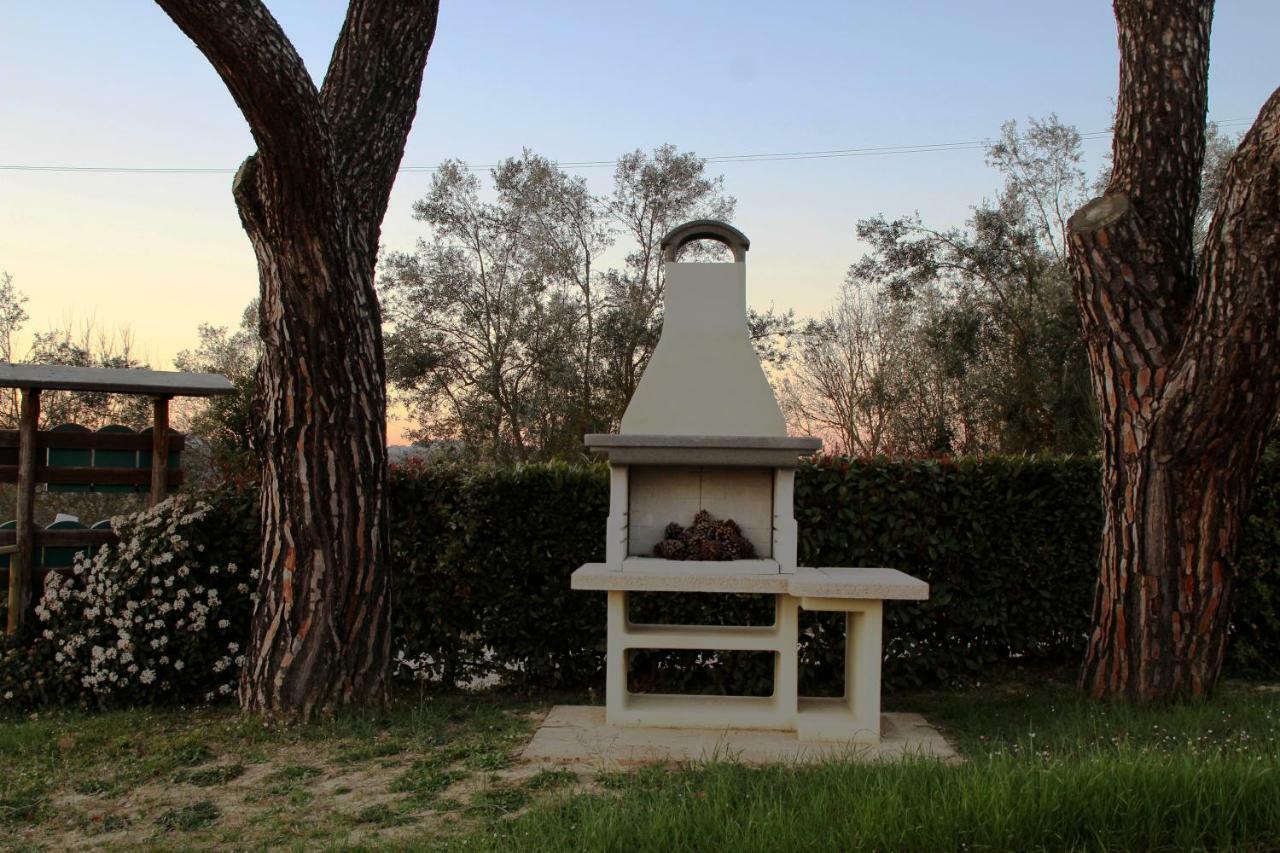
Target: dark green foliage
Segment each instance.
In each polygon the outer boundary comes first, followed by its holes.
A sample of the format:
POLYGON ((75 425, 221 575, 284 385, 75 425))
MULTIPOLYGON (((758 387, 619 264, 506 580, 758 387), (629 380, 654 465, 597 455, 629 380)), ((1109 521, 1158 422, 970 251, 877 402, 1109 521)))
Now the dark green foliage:
MULTIPOLYGON (((801 528, 800 560, 803 565, 889 566, 923 578, 931 584, 930 601, 887 604, 885 681, 889 687, 964 682, 1012 659, 1074 661, 1082 652, 1092 602, 1101 522, 1097 460, 1086 457, 998 457, 954 462, 826 459, 803 467, 797 477, 796 516, 801 528)), ((395 645, 420 672, 454 681, 495 673, 535 687, 600 684, 605 630, 603 594, 570 591, 569 574, 581 564, 602 559, 608 478, 604 466, 549 465, 478 471, 416 466, 394 469, 391 494, 395 645)), ((1264 464, 1252 515, 1244 536, 1229 669, 1236 674, 1275 677, 1280 646, 1280 462, 1270 456, 1264 464)), ((769 624, 771 602, 757 596, 637 595, 632 598, 632 619, 668 623, 769 624)), ((676 690, 760 692, 773 675, 751 657, 718 672, 686 665, 678 655, 657 651, 636 655, 637 681, 676 690)), ((814 613, 802 624, 801 678, 808 694, 840 692, 844 628, 838 616, 814 613)))
POLYGON ((800 564, 820 566, 887 566, 929 581, 931 596, 927 602, 893 602, 886 606, 886 681, 904 685, 964 679, 1014 655, 1058 658, 1079 655, 1087 632, 1101 528, 1097 461, 1089 458, 1006 457, 958 462, 829 459, 807 468, 797 480, 796 517, 801 529, 800 564))
POLYGON ((393 646, 406 657, 403 668, 453 681, 499 672, 540 686, 589 683, 600 671, 605 647, 604 594, 570 591, 568 575, 582 563, 603 559, 605 521, 608 509, 607 476, 605 467, 554 464, 486 470, 465 474, 455 469, 420 466, 396 467, 391 478, 393 608, 393 646))
POLYGON ((1233 605, 1232 634, 1226 663, 1228 674, 1269 679, 1280 677, 1280 454, 1273 449, 1264 456, 1251 506, 1249 518, 1244 528, 1237 565, 1237 581, 1233 605))
MULTIPOLYGON (((800 556, 802 565, 891 566, 928 580, 932 596, 928 602, 890 602, 886 608, 885 682, 889 687, 964 682, 1012 659, 1076 660, 1088 629, 1101 523, 1097 463, 1091 458, 1012 457, 953 462, 825 459, 802 468, 797 478, 796 516, 801 528, 800 556)), ((605 646, 604 595, 570 590, 569 575, 579 564, 602 559, 609 488, 605 466, 540 465, 482 470, 422 464, 393 467, 391 478, 392 619, 398 674, 456 683, 495 674, 530 687, 600 686, 605 646)), ((1274 454, 1265 457, 1241 549, 1228 672, 1274 679, 1280 672, 1280 461, 1274 454)), ((690 664, 690 655, 656 650, 635 654, 633 676, 637 686, 687 692, 766 692, 773 676, 769 663, 747 655, 690 664)), ((633 595, 632 620, 681 624, 770 624, 772 600, 758 595, 633 595)), ((249 492, 228 490, 209 496, 216 509, 203 521, 199 539, 212 560, 254 565, 257 510, 249 492)), ((842 688, 844 626, 838 614, 806 613, 802 622, 801 683, 805 694, 838 694, 842 688)), ((44 644, 0 648, 0 682, 15 690, 51 666, 44 644)), ((50 688, 30 704, 80 700, 79 691, 59 692, 50 688)), ((170 695, 175 700, 197 698, 186 690, 170 695)), ((247 608, 233 617, 248 626, 247 608)))

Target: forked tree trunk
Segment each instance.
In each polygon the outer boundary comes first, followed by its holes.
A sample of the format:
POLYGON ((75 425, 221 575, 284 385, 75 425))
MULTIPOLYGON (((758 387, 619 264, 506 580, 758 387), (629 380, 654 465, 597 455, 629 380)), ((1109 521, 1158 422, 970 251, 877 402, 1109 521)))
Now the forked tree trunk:
POLYGON ((262 577, 240 692, 243 708, 307 718, 315 709, 348 703, 379 704, 388 698, 390 568, 384 563, 387 552, 385 377, 380 315, 374 283, 375 253, 339 223, 320 231, 304 221, 274 221, 258 216, 262 177, 251 159, 238 174, 235 195, 260 266, 262 358, 258 371, 254 410, 262 468, 262 577), (305 242, 292 237, 308 233, 305 242))
POLYGON ((1227 645, 1236 542, 1246 514, 1259 457, 1280 396, 1280 91, 1270 98, 1232 160, 1198 269, 1193 259, 1193 222, 1203 158, 1211 0, 1115 0, 1121 52, 1121 82, 1113 153, 1115 166, 1106 193, 1077 212, 1068 223, 1070 259, 1103 430, 1105 524, 1092 630, 1080 682, 1092 696, 1156 703, 1202 696, 1213 690, 1227 645))
POLYGON ((262 470, 262 575, 240 690, 242 708, 291 720, 347 704, 379 704, 388 697, 390 568, 387 564, 385 370, 374 274, 380 226, 415 111, 425 62, 434 35, 437 0, 352 0, 322 88, 318 91, 291 44, 260 0, 214 4, 197 0, 156 0, 206 56, 227 85, 250 126, 259 149, 237 172, 232 191, 260 268, 262 353, 255 406, 262 470))

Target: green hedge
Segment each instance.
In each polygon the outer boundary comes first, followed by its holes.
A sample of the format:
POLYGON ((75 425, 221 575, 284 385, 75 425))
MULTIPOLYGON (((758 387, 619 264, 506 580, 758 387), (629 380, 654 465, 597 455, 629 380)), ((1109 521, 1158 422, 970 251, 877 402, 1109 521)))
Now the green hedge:
MULTIPOLYGON (((1075 660, 1082 651, 1094 586, 1101 519, 1097 462, 1091 458, 1014 458, 945 462, 828 459, 802 467, 796 481, 796 516, 801 528, 800 557, 803 565, 896 567, 930 582, 929 601, 887 605, 885 680, 890 687, 965 681, 1010 658, 1075 660)), ((433 662, 421 671, 455 681, 498 673, 539 686, 601 685, 605 642, 604 594, 570 591, 569 575, 580 563, 602 560, 608 499, 605 467, 554 465, 472 472, 412 465, 393 469, 391 488, 395 644, 410 658, 433 662)), ((1266 460, 1242 550, 1233 643, 1228 666, 1238 675, 1275 676, 1280 668, 1280 463, 1266 460)), ((767 661, 745 655, 714 668, 687 652, 637 655, 634 676, 642 686, 716 692, 759 692, 771 676, 767 661)), ((767 619, 767 605, 755 596, 637 596, 633 612, 638 619, 718 623, 767 619)), ((807 614, 802 642, 802 682, 813 694, 840 690, 842 631, 829 615, 807 614)))

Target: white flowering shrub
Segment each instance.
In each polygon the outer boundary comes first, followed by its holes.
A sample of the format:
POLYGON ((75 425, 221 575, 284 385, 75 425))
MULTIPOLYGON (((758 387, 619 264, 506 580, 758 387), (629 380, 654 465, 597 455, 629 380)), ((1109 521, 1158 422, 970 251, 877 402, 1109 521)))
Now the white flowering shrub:
POLYGON ((71 572, 49 573, 36 610, 36 633, 26 644, 9 646, 0 660, 0 707, 72 701, 99 707, 167 701, 210 701, 233 694, 242 663, 257 582, 256 514, 252 502, 221 491, 209 502, 178 495, 144 512, 112 520, 119 541, 92 554, 80 553, 71 572))

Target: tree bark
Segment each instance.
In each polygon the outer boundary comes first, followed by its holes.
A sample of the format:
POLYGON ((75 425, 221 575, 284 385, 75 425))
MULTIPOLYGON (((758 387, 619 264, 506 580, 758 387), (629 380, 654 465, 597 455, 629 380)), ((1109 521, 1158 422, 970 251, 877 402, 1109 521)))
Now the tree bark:
POLYGON ((260 325, 263 347, 255 405, 262 470, 262 556, 257 605, 240 686, 242 708, 280 718, 301 719, 348 704, 380 704, 388 699, 390 567, 386 563, 386 392, 380 316, 374 277, 380 226, 414 115, 438 11, 438 0, 352 0, 322 88, 317 90, 296 51, 260 0, 212 4, 198 0, 156 0, 220 74, 250 126, 258 149, 237 171, 232 192, 258 262, 261 290, 260 325))
POLYGON ((1194 260, 1193 226, 1203 160, 1211 0, 1115 0, 1121 55, 1120 93, 1113 150, 1114 168, 1105 195, 1084 206, 1068 223, 1069 256, 1103 430, 1104 528, 1093 625, 1079 682, 1091 696, 1161 703, 1203 696, 1215 687, 1226 649, 1237 534, 1245 518, 1256 468, 1280 395, 1280 309, 1275 282, 1280 271, 1280 91, 1272 95, 1234 156, 1198 269, 1194 260))

